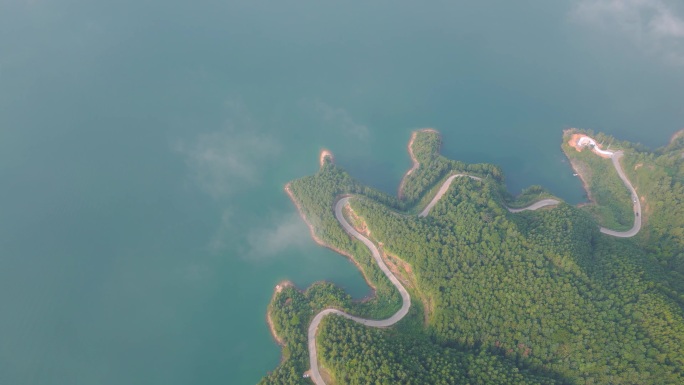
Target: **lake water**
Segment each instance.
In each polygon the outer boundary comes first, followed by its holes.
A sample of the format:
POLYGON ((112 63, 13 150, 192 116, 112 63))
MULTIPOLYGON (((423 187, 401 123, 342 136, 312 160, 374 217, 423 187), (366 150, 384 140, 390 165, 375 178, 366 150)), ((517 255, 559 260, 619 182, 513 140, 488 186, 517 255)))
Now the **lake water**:
MULTIPOLYGON (((251 384, 277 365, 280 352, 266 328, 265 313, 275 283, 288 278, 301 287, 323 279, 335 281, 358 299, 369 292, 361 276, 348 260, 315 245, 282 189, 288 180, 316 172, 318 151, 324 146, 334 151, 338 163, 365 182, 392 194, 410 163, 405 147, 412 129, 434 126, 444 134, 443 152, 452 159, 499 164, 505 170, 510 190, 516 193, 529 184, 540 184, 575 204, 584 194, 560 152, 561 131, 568 127, 590 128, 657 147, 684 125, 684 45, 675 30, 655 30, 646 22, 636 25, 630 11, 656 17, 650 9, 614 10, 601 1, 519 2, 499 1, 458 6, 445 1, 429 6, 406 1, 381 1, 353 6, 294 1, 288 4, 233 1, 192 3, 176 1, 0 1, 0 372, 0 384, 65 384, 251 384)), ((684 12, 665 2, 677 22, 684 12)))

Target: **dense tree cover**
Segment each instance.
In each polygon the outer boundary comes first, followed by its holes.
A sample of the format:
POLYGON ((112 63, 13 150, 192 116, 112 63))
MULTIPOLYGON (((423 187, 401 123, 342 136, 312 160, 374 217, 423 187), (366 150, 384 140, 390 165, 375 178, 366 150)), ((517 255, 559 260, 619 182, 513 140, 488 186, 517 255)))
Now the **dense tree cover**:
MULTIPOLYGON (((620 178, 612 163, 611 159, 600 157, 587 148, 580 152, 568 145, 570 135, 579 131, 568 131, 564 137, 562 148, 566 155, 578 170, 589 187, 589 194, 594 202, 583 207, 593 214, 603 226, 616 230, 626 230, 632 227, 634 220, 634 215, 631 194, 620 178)), ((605 144, 602 148, 606 149, 609 143, 614 142, 602 136, 597 141, 605 144)), ((617 145, 613 144, 613 149, 617 145)))
POLYGON ((319 337, 320 355, 325 359, 322 363, 338 384, 363 385, 373 384, 384 385, 404 384, 409 385, 431 384, 436 385, 459 384, 551 384, 556 383, 553 379, 520 370, 511 362, 503 358, 478 349, 468 353, 433 343, 423 335, 400 333, 394 330, 367 328, 359 324, 341 317, 328 317, 323 321, 319 337))
MULTIPOLYGON (((684 306, 684 206, 681 202, 684 198, 684 131, 677 132, 667 146, 651 152, 642 145, 617 140, 609 135, 587 131, 581 131, 610 147, 622 149, 625 154, 622 160, 623 167, 641 199, 643 227, 639 235, 635 238, 641 248, 646 254, 643 260, 646 268, 651 269, 650 265, 658 263, 665 268, 660 273, 652 275, 662 291, 684 306)), ((578 153, 573 149, 568 155, 574 156, 578 153)), ((571 132, 567 132, 565 142, 568 136, 571 132)), ((631 223, 631 218, 627 222, 631 223)))
MULTIPOLYGON (((269 309, 277 329, 287 342, 283 352, 286 359, 275 371, 261 381, 265 384, 290 384, 311 383, 300 375, 309 367, 305 328, 317 311, 329 305, 357 314, 383 318, 399 308, 399 296, 375 266, 367 249, 347 235, 335 220, 332 205, 339 194, 354 194, 351 204, 355 214, 370 227, 373 240, 381 244, 384 251, 411 265, 414 303, 420 298, 429 303, 425 325, 418 303, 399 325, 387 330, 369 329, 340 317, 328 316, 321 326, 318 342, 320 360, 338 384, 432 383, 439 384, 483 383, 672 384, 684 383, 684 313, 676 301, 682 299, 681 281, 672 280, 672 267, 680 267, 684 216, 679 214, 684 197, 681 140, 653 156, 623 142, 620 147, 630 152, 624 167, 647 202, 644 234, 632 239, 617 239, 599 233, 595 218, 585 211, 564 204, 540 211, 510 214, 501 203, 503 189, 500 175, 479 181, 459 177, 426 219, 401 213, 412 208, 406 203, 361 185, 336 166, 327 163, 316 175, 292 182, 292 190, 308 220, 315 225, 317 237, 355 258, 369 281, 378 289, 376 300, 356 304, 332 285, 317 285, 316 295, 289 288, 276 295, 269 309)), ((450 171, 425 182, 420 178, 409 180, 405 187, 424 201, 430 192, 420 192, 420 186, 426 190, 449 175, 450 171)), ((434 152, 440 145, 435 141, 418 142, 420 156, 434 152)), ((545 192, 533 187, 520 200, 545 192)), ((593 136, 609 144, 611 138, 593 136)))
POLYGON ((467 164, 463 162, 447 159, 439 153, 441 145, 441 135, 435 131, 418 131, 412 145, 413 155, 419 163, 419 168, 407 176, 403 189, 403 203, 399 208, 406 209, 416 205, 423 206, 429 201, 443 181, 451 174, 460 173, 466 173, 483 177, 490 177, 503 182, 503 174, 499 168, 490 164, 467 164))
POLYGON ((304 292, 300 292, 292 286, 288 286, 274 296, 268 310, 275 330, 278 335, 285 343, 283 347, 283 362, 271 373, 262 379, 260 384, 272 384, 285 385, 304 384, 309 383, 301 377, 303 372, 308 369, 307 331, 309 323, 316 313, 325 308, 332 307, 347 310, 351 307, 351 298, 340 289, 329 283, 316 283, 304 292))
POLYGON ((334 215, 333 206, 338 196, 346 194, 360 194, 391 207, 399 206, 397 199, 375 190, 362 185, 334 164, 327 162, 315 175, 299 179, 290 183, 290 188, 301 208, 308 222, 313 226, 315 234, 325 244, 350 256, 354 256, 354 260, 360 268, 366 279, 376 289, 376 296, 370 301, 359 304, 355 310, 359 315, 377 318, 388 317, 399 309, 401 305, 401 298, 395 288, 377 266, 369 251, 362 243, 351 237, 344 231, 334 215))
POLYGON ((387 252, 397 255, 411 264, 421 290, 434 302, 434 314, 430 317, 429 328, 433 338, 441 344, 487 349, 507 357, 521 367, 555 373, 557 378, 585 383, 679 383, 683 380, 684 335, 680 332, 684 319, 680 310, 660 292, 643 268, 627 261, 643 257, 629 247, 620 247, 622 241, 599 235, 595 222, 581 211, 565 205, 554 209, 513 215, 497 204, 494 185, 463 178, 454 181, 449 193, 443 197, 427 219, 393 215, 384 207, 368 199, 352 200, 353 209, 366 220, 374 238, 382 241, 387 252))
MULTIPOLYGON (((684 284, 684 206, 683 202, 684 198, 684 130, 675 136, 669 145, 655 152, 635 151, 625 160, 625 169, 643 200, 642 207, 647 225, 640 239, 643 246, 649 251, 649 255, 675 274, 672 281, 684 284)), ((684 290, 680 290, 679 294, 684 294, 684 290)), ((679 298, 684 302, 684 296, 679 298)))

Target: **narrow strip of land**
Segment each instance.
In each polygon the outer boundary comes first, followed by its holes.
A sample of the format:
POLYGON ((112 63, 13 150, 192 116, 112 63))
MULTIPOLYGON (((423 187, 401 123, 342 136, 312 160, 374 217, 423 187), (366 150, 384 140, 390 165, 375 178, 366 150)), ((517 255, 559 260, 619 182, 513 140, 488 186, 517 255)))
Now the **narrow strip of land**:
POLYGON ((329 314, 336 314, 368 326, 377 327, 388 327, 393 325, 403 318, 408 312, 411 304, 411 299, 409 294, 400 282, 389 269, 384 262, 379 251, 373 242, 357 231, 347 222, 343 215, 343 208, 349 203, 349 197, 344 197, 337 201, 334 209, 336 218, 342 226, 349 234, 362 242, 368 247, 371 252, 373 257, 382 271, 397 289, 402 297, 402 306, 395 314, 388 318, 383 320, 372 320, 354 316, 336 309, 326 309, 320 312, 315 316, 310 325, 308 331, 308 343, 311 371, 311 377, 316 385, 326 385, 320 374, 317 357, 316 339, 316 333, 322 319, 329 314))
POLYGON ((439 135, 438 131, 431 128, 424 128, 413 132, 409 141, 408 146, 408 152, 410 157, 412 161, 412 167, 406 172, 401 181, 398 188, 398 198, 401 199, 403 198, 403 192, 405 184, 410 175, 417 170, 420 166, 420 164, 413 152, 413 144, 418 134, 427 132, 431 133, 435 133, 439 135))

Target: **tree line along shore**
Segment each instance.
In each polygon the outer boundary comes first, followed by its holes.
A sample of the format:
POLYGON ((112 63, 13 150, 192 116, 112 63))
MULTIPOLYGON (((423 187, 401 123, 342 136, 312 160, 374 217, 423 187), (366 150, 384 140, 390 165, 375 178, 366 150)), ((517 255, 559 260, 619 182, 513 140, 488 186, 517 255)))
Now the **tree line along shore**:
POLYGON ((352 258, 376 292, 372 299, 355 303, 345 292, 331 283, 319 282, 302 291, 288 284, 275 294, 268 310, 275 332, 283 342, 283 362, 261 380, 260 384, 306 384, 312 381, 301 376, 308 368, 307 327, 312 317, 322 309, 332 307, 367 318, 382 319, 394 313, 402 305, 397 291, 372 260, 367 248, 346 234, 333 215, 332 205, 340 195, 352 195, 351 209, 371 230, 370 237, 386 254, 412 268, 397 270, 415 285, 409 288, 414 304, 406 317, 390 329, 370 329, 342 317, 328 316, 322 321, 318 337, 318 358, 328 384, 404 383, 408 384, 499 383, 604 383, 675 384, 684 382, 684 287, 684 209, 680 203, 684 196, 684 135, 675 135, 669 146, 653 151, 600 134, 578 130, 564 132, 563 149, 578 170, 600 170, 601 179, 586 175, 587 188, 595 202, 580 208, 561 203, 557 207, 511 215, 505 207, 521 207, 541 195, 552 195, 535 185, 516 198, 506 192, 500 168, 486 164, 471 165, 446 159, 439 154, 441 139, 437 131, 420 131, 414 135, 410 149, 420 165, 404 177, 401 200, 360 184, 329 158, 323 158, 320 170, 314 175, 291 181, 287 188, 318 242, 352 258), (570 135, 578 132, 588 134, 601 143, 625 152, 621 165, 643 200, 645 225, 635 238, 618 239, 599 233, 598 225, 620 224, 625 209, 624 186, 618 185, 600 159, 565 147, 570 135), (425 219, 414 216, 446 178, 456 172, 478 175, 483 182, 458 177, 425 219))

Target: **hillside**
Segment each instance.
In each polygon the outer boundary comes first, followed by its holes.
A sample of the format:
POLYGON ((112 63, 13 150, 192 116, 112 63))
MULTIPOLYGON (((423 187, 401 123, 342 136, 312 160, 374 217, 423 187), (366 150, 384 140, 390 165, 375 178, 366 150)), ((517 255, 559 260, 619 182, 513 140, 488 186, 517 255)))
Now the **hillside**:
MULTIPOLYGON (((329 306, 371 319, 391 316, 400 306, 400 296, 371 260, 367 247, 347 235, 333 215, 332 206, 340 195, 349 194, 355 224, 364 226, 370 239, 383 250, 386 260, 414 297, 409 315, 389 329, 373 329, 334 315, 326 317, 317 334, 319 358, 327 384, 427 384, 629 383, 638 384, 676 384, 684 382, 684 314, 681 306, 682 290, 672 275, 682 274, 682 217, 682 177, 681 136, 668 147, 653 153, 623 143, 625 168, 645 203, 645 226, 636 238, 621 239, 599 233, 599 224, 625 226, 623 201, 605 209, 576 208, 563 203, 558 206, 512 214, 505 206, 521 206, 530 199, 525 195, 516 201, 505 192, 502 173, 494 165, 469 165, 439 156, 439 133, 420 130, 413 141, 413 156, 421 164, 404 180, 401 200, 363 186, 330 161, 325 162, 317 174, 290 182, 288 190, 320 242, 354 259, 377 294, 373 300, 357 303, 331 284, 319 283, 302 292, 291 286, 275 294, 269 310, 277 334, 284 340, 283 363, 262 380, 262 384, 311 384, 302 375, 308 368, 307 327, 314 314, 329 306), (483 179, 457 178, 425 219, 415 215, 448 176, 457 173, 473 174, 483 179)), ((622 194, 613 179, 604 193, 595 182, 589 186, 598 206, 622 194)), ((587 157, 587 168, 595 159, 587 157)))

